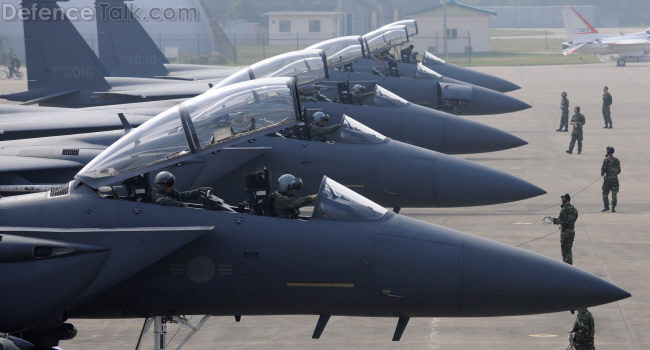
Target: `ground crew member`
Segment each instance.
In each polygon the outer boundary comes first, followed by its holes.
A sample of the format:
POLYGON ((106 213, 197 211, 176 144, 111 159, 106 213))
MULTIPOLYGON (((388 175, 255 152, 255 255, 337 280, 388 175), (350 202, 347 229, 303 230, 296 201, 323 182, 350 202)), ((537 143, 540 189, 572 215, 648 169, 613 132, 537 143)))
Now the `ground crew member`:
POLYGON ((175 181, 175 176, 171 173, 167 171, 162 171, 157 174, 154 180, 155 189, 151 194, 151 203, 167 206, 185 207, 186 205, 185 201, 192 200, 200 198, 201 191, 213 190, 211 187, 202 187, 189 191, 181 192, 173 188, 175 181))
POLYGON ((363 100, 370 96, 374 95, 374 91, 365 92, 366 89, 364 85, 359 84, 355 84, 352 89, 351 100, 352 104, 362 104, 363 100))
POLYGON ((325 124, 330 120, 330 116, 324 112, 318 111, 313 114, 313 118, 312 123, 310 127, 310 136, 312 141, 316 141, 323 142, 327 141, 325 136, 336 131, 340 128, 340 124, 325 127, 325 124))
POLYGON ((414 48, 414 45, 409 45, 408 47, 401 50, 400 53, 401 57, 401 61, 405 63, 414 63, 412 60, 413 53, 412 52, 414 48))
POLYGON ((612 124, 610 107, 612 103, 612 97, 610 93, 608 92, 608 88, 606 85, 603 89, 602 104, 602 112, 604 120, 605 125, 604 128, 612 128, 612 124))
POLYGON ((20 60, 18 59, 16 55, 12 53, 9 57, 8 68, 9 73, 8 74, 8 78, 10 79, 14 77, 19 71, 21 64, 20 60))
POLYGON ((604 181, 602 187, 602 191, 604 207, 603 212, 609 211, 609 192, 612 191, 611 211, 616 213, 615 208, 617 204, 617 194, 619 190, 619 186, 618 175, 621 171, 620 161, 615 157, 613 156, 614 152, 614 148, 608 145, 606 155, 601 168, 601 176, 604 176, 604 181))
POLYGON ((562 201, 561 210, 558 218, 553 218, 553 224, 561 225, 561 251, 564 263, 572 264, 572 247, 575 235, 575 223, 578 217, 578 211, 570 202, 571 198, 569 194, 561 196, 562 201))
POLYGON ((295 192, 302 188, 303 183, 301 179, 289 174, 284 174, 278 178, 278 190, 275 194, 274 203, 275 216, 282 218, 298 218, 300 214, 299 208, 310 205, 317 199, 318 195, 310 195, 302 197, 294 197, 295 192))
POLYGON ((594 344, 595 326, 593 317, 586 307, 582 307, 578 309, 578 313, 571 333, 570 334, 570 345, 576 350, 595 350, 594 344))
POLYGON ((567 93, 562 91, 561 95, 562 99, 560 109, 561 107, 561 122, 560 126, 556 131, 560 132, 561 131, 567 132, 568 130, 568 121, 569 105, 569 101, 567 98, 567 93))
POLYGON ((576 106, 574 109, 574 114, 571 119, 571 125, 573 126, 569 148, 566 152, 572 154, 573 149, 576 142, 578 142, 578 154, 581 154, 582 149, 583 133, 583 126, 586 121, 584 115, 580 113, 580 107, 576 106))

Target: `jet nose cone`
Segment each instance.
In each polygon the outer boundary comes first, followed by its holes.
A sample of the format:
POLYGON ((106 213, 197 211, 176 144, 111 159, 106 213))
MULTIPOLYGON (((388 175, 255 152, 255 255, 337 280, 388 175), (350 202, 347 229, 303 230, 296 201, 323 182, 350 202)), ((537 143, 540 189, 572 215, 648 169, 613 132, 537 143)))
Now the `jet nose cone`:
POLYGON ((502 93, 477 86, 472 86, 474 99, 470 101, 468 109, 464 114, 473 115, 479 115, 498 114, 515 112, 531 108, 530 105, 520 100, 502 93))
POLYGON ((444 130, 444 140, 442 144, 441 152, 448 154, 465 154, 491 152, 509 149, 519 147, 527 144, 527 142, 516 136, 496 128, 463 118, 454 116, 446 120, 444 130))
POLYGON ((442 159, 435 178, 437 198, 436 204, 441 207, 466 206, 477 206, 511 202, 530 198, 545 194, 544 190, 526 181, 500 171, 471 162, 458 158, 441 155, 442 159))
POLYGON ((461 283, 462 287, 461 310, 465 316, 519 315, 573 310, 578 308, 599 305, 623 299, 632 296, 628 292, 600 278, 567 264, 532 252, 473 236, 462 241, 461 283))

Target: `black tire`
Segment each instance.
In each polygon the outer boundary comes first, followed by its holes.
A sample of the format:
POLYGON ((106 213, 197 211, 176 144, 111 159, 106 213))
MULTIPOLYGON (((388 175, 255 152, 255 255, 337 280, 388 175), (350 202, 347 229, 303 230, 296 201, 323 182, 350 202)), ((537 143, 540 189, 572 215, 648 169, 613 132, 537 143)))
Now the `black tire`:
POLYGON ((8 72, 4 70, 0 70, 0 80, 6 80, 8 77, 8 72))
POLYGON ((617 66, 622 67, 624 67, 626 65, 626 61, 622 58, 621 58, 617 60, 617 66))
POLYGON ((22 80, 23 76, 23 73, 19 71, 20 72, 16 72, 13 77, 14 80, 22 80))

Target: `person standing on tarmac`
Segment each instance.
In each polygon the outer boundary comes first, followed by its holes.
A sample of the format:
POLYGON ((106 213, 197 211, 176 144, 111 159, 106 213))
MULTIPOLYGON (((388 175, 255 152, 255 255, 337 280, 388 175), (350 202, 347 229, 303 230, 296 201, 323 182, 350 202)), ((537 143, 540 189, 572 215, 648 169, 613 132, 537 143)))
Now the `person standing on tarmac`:
POLYGON ((610 108, 612 104, 612 97, 610 93, 608 92, 608 88, 606 85, 603 89, 602 104, 602 112, 604 120, 605 125, 604 128, 612 128, 611 112, 610 108))
POLYGON ((614 152, 614 148, 608 145, 606 155, 601 168, 601 176, 603 176, 602 194, 603 198, 604 207, 602 211, 604 212, 610 210, 609 201, 609 192, 612 191, 611 210, 612 212, 616 212, 615 208, 617 205, 617 194, 619 190, 619 186, 618 175, 621 171, 620 161, 615 157, 613 156, 614 152))
POLYGON ((575 223, 578 217, 578 210, 570 203, 571 199, 570 195, 568 193, 560 197, 562 200, 561 210, 558 218, 552 218, 553 224, 561 226, 561 249, 563 261, 568 264, 572 265, 573 261, 572 256, 572 247, 575 235, 575 223))
POLYGON ((562 99, 560 109, 561 107, 561 122, 560 127, 555 131, 560 132, 567 132, 568 130, 568 121, 569 105, 569 101, 567 98, 567 93, 562 91, 561 95, 562 99))
POLYGON ((594 344, 595 328, 594 320, 592 315, 585 306, 578 309, 578 314, 571 332, 570 333, 570 348, 577 350, 594 350, 595 348, 594 344))
POLYGON ((585 124, 586 120, 584 115, 580 113, 580 107, 576 106, 574 109, 574 114, 571 120, 571 125, 573 126, 569 148, 569 149, 565 151, 569 154, 572 154, 575 143, 578 142, 578 154, 581 154, 582 149, 583 133, 583 125, 585 124))
POLYGON ((171 173, 167 171, 162 171, 157 174, 154 180, 155 189, 151 194, 151 203, 166 206, 170 206, 185 207, 186 205, 185 201, 199 199, 200 197, 201 191, 213 190, 211 187, 201 187, 193 190, 182 192, 174 189, 175 180, 175 176, 171 173))
POLYGON ((290 174, 284 174, 278 178, 278 189, 275 194, 274 203, 275 216, 281 218, 298 218, 300 214, 300 208, 310 205, 318 198, 317 194, 300 197, 294 197, 295 192, 301 189, 303 184, 302 180, 290 174))

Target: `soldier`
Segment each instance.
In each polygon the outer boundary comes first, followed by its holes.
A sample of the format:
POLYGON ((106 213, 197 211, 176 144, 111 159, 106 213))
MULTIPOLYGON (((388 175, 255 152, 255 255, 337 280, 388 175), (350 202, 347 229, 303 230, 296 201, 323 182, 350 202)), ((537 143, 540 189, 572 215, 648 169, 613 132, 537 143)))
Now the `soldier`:
POLYGON ((610 93, 608 92, 608 88, 606 85, 603 89, 602 104, 602 112, 604 120, 605 125, 604 128, 612 128, 612 124, 610 107, 612 103, 612 97, 610 93))
POLYGON ((154 180, 155 189, 151 194, 151 203, 167 206, 172 206, 183 207, 187 206, 184 202, 188 200, 192 200, 200 198, 201 191, 213 190, 211 187, 202 187, 189 191, 181 192, 173 188, 175 181, 175 176, 171 173, 167 171, 162 171, 157 174, 154 180))
POLYGON ((402 49, 400 52, 401 57, 401 61, 405 63, 416 63, 412 61, 414 45, 410 44, 407 48, 402 49))
POLYGON ((575 350, 595 350, 594 344, 595 326, 593 317, 586 307, 582 307, 578 309, 578 314, 571 333, 570 334, 570 342, 575 350))
POLYGON ((580 113, 580 107, 576 106, 574 109, 574 114, 571 119, 571 125, 573 126, 569 148, 566 152, 571 155, 576 141, 578 142, 578 154, 581 154, 582 149, 583 133, 583 126, 586 121, 584 115, 580 113))
POLYGON ((374 91, 365 92, 366 88, 366 87, 360 84, 355 84, 352 89, 351 100, 352 104, 362 104, 363 100, 364 100, 368 97, 374 95, 374 91))
POLYGON ((578 217, 578 211, 570 202, 571 198, 568 193, 560 197, 562 200, 561 210, 558 218, 553 218, 553 224, 561 225, 561 249, 563 261, 568 264, 572 264, 572 247, 575 235, 575 223, 578 217))
POLYGON ((9 57, 8 70, 9 71, 8 76, 9 79, 13 78, 19 72, 21 64, 20 60, 18 59, 16 55, 12 53, 9 57))
POLYGON ((560 126, 556 131, 560 132, 562 131, 567 132, 568 130, 568 121, 569 105, 569 101, 567 98, 567 93, 562 91, 561 95, 562 99, 560 109, 561 107, 561 122, 560 126))
POLYGON ((300 214, 299 208, 310 205, 318 198, 318 194, 301 197, 294 197, 295 191, 301 189, 303 184, 302 180, 290 174, 284 174, 278 178, 278 190, 275 194, 274 203, 275 216, 282 218, 298 218, 300 214))
POLYGON ((604 207, 603 212, 610 210, 609 203, 609 192, 612 191, 611 211, 616 213, 615 208, 617 204, 617 194, 619 190, 619 186, 618 175, 621 171, 620 162, 617 158, 613 156, 614 152, 614 148, 608 145, 606 155, 601 168, 601 176, 604 176, 604 181, 602 187, 602 191, 604 207))
POLYGON ((324 112, 318 111, 313 114, 312 124, 310 127, 310 136, 312 141, 326 142, 326 135, 330 134, 336 131, 340 128, 340 124, 338 124, 326 127, 325 125, 329 120, 330 116, 324 112))

